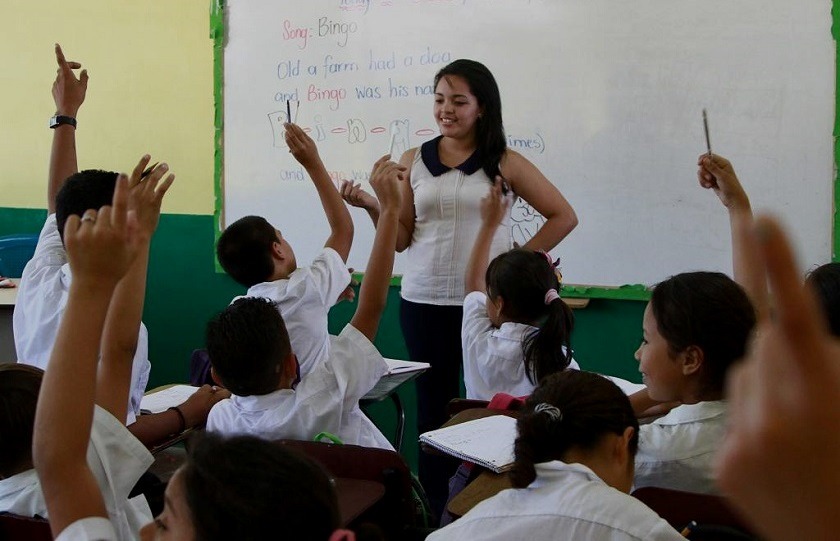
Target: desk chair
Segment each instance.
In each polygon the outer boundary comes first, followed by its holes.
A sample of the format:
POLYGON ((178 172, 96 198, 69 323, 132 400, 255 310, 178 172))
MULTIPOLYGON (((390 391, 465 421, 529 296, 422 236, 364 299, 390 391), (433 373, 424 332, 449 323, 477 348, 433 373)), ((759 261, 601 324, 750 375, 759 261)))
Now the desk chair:
POLYGON ((48 521, 41 518, 26 517, 9 513, 0 513, 0 541, 14 541, 18 540, 37 541, 52 541, 53 539, 48 521))
POLYGON ((390 539, 406 539, 406 530, 416 527, 416 509, 413 494, 413 479, 408 466, 400 455, 395 452, 383 449, 369 448, 353 445, 342 445, 319 442, 288 440, 278 440, 277 444, 293 448, 321 463, 330 474, 338 478, 372 481, 384 487, 384 493, 379 501, 363 512, 350 524, 373 523, 380 527, 390 539))
POLYGON ((642 487, 631 494, 656 512, 678 531, 682 531, 691 521, 697 522, 698 526, 687 538, 696 541, 745 541, 758 539, 750 528, 722 496, 694 493, 655 487, 642 487))
POLYGON ((0 237, 0 276, 16 278, 20 278, 27 262, 32 258, 38 239, 38 234, 18 234, 16 235, 9 235, 0 237))

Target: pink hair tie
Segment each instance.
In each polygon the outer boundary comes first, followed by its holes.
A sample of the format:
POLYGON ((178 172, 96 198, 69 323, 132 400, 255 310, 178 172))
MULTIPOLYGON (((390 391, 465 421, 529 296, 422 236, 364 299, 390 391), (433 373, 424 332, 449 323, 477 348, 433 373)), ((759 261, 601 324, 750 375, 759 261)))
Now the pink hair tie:
POLYGON ((354 532, 346 529, 337 529, 330 535, 329 541, 354 541, 356 540, 354 532))
POLYGON ((560 299, 560 295, 556 289, 551 289, 546 292, 544 299, 544 303, 549 306, 554 300, 560 299))

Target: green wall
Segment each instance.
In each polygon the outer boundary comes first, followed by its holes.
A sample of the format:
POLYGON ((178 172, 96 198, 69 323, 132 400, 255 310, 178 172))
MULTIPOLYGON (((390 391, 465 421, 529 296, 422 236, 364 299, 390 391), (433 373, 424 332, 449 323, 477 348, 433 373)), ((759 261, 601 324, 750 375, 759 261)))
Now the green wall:
MULTIPOLYGON (((213 217, 208 215, 163 215, 152 246, 146 302, 143 319, 149 330, 149 345, 152 364, 150 387, 187 379, 190 353, 194 349, 202 347, 204 326, 209 317, 226 306, 233 296, 240 294, 245 290, 225 275, 215 272, 212 246, 214 241, 213 217)), ((639 343, 644 302, 628 300, 591 299, 588 307, 575 311, 576 325, 572 340, 576 358, 583 368, 639 381, 639 376, 633 354, 639 343)), ((399 328, 399 288, 395 285, 391 289, 376 344, 385 357, 406 358, 406 351, 399 328)), ((44 210, 0 208, 0 235, 16 233, 38 233, 46 215, 44 210)), ((415 409, 414 386, 407 386, 399 392, 407 414, 405 455, 411 464, 415 464, 416 450, 416 429, 412 421, 415 409)), ((367 410, 388 437, 393 437, 395 422, 394 410, 391 402, 386 401, 372 406, 367 410)), ((342 303, 330 312, 330 332, 336 335, 352 316, 356 304, 342 303)))

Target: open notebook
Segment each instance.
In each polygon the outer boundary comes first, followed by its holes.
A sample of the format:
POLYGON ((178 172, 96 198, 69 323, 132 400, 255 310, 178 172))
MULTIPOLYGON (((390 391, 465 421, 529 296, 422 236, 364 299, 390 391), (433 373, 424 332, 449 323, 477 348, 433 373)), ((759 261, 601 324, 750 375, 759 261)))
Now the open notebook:
POLYGON ((494 415, 487 417, 462 423, 424 433, 420 437, 420 442, 435 448, 445 453, 482 466, 498 473, 509 470, 514 461, 514 443, 516 436, 516 419, 505 415, 494 415))
POLYGON ((199 388, 188 385, 173 385, 173 386, 147 394, 141 400, 141 411, 152 413, 159 413, 167 410, 168 408, 180 405, 193 395, 199 388))
POLYGON ((388 368, 387 375, 389 375, 426 370, 430 368, 430 363, 415 362, 396 359, 384 358, 386 364, 388 368))

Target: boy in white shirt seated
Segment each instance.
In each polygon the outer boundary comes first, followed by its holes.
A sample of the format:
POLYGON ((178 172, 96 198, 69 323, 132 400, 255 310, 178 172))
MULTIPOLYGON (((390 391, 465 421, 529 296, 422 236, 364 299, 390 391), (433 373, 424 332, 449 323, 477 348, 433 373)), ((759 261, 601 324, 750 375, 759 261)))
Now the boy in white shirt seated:
POLYGON ((345 296, 352 298, 352 289, 348 286, 351 278, 346 265, 354 234, 352 218, 318 154, 314 141, 298 125, 286 124, 285 138, 291 153, 308 172, 317 190, 330 227, 330 234, 322 251, 308 267, 298 267, 292 247, 279 231, 262 217, 246 216, 229 225, 220 237, 216 248, 218 260, 226 272, 235 280, 248 288, 246 296, 267 298, 276 302, 290 335, 292 348, 299 360, 302 374, 308 373, 316 362, 325 358, 329 350, 327 319, 329 308, 345 296))
POLYGON ((250 298, 238 299, 208 324, 207 345, 214 377, 232 392, 233 396, 216 404, 208 417, 207 430, 227 435, 248 434, 268 439, 311 439, 320 432, 329 432, 339 437, 344 443, 391 449, 391 445, 359 408, 358 401, 388 370, 383 359, 372 343, 385 305, 393 265, 400 198, 398 183, 404 168, 386 158, 377 161, 370 181, 383 207, 361 291, 357 310, 351 321, 332 342, 326 359, 312 367, 310 373, 302 375, 293 347, 294 340, 272 302, 266 299, 250 298))

